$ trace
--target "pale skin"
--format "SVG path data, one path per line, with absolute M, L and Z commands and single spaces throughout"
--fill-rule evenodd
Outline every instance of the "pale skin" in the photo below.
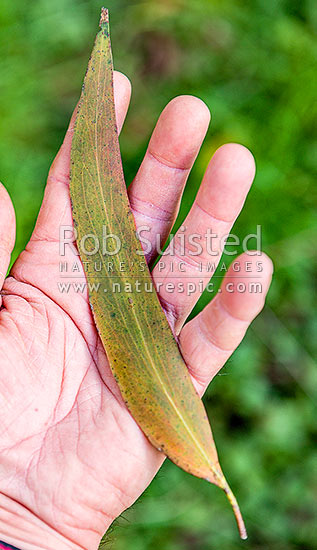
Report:
M 74 120 L 73 116 L 63 144 L 50 170 L 44 199 L 32 237 L 13 267 L 9 277 L 5 279 L 15 238 L 15 218 L 12 204 L 4 186 L 0 188 L 0 284 L 2 288 L 0 318 L 0 432 L 0 539 L 25 550 L 97 549 L 102 536 L 115 518 L 132 504 L 146 488 L 163 462 L 164 455 L 152 447 L 125 407 L 98 337 L 86 295 L 59 293 L 56 283 L 60 258 L 58 244 L 59 225 L 72 225 L 69 191 L 69 171 L 70 151 Z M 189 369 L 194 384 L 200 395 L 241 341 L 250 323 L 262 308 L 272 275 L 272 262 L 266 255 L 239 257 L 242 270 L 238 273 L 229 270 L 222 287 L 223 291 L 195 318 L 182 327 L 199 296 L 198 291 L 190 296 L 179 293 L 168 293 L 161 287 L 160 299 Z M 154 131 L 142 164 L 129 190 L 129 197 L 137 226 L 150 224 L 152 241 L 157 233 L 168 236 L 176 216 L 182 191 L 209 124 L 209 110 L 203 102 L 193 96 L 180 96 L 171 101 L 163 111 Z M 243 204 L 254 177 L 255 167 L 251 153 L 241 145 L 227 144 L 218 149 L 207 167 L 199 192 L 184 224 L 189 232 L 203 232 L 210 226 L 219 236 L 228 233 Z M 262 262 L 261 293 L 226 291 L 226 283 L 243 281 L 245 260 L 251 263 L 251 274 L 256 274 L 255 263 Z M 115 99 L 118 128 L 122 126 L 130 100 L 130 83 L 123 74 L 115 72 Z M 196 279 L 197 267 L 189 256 L 184 258 L 187 278 Z M 156 267 L 153 272 L 154 281 L 173 280 L 168 268 L 160 273 Z M 207 261 L 206 253 L 196 260 Z

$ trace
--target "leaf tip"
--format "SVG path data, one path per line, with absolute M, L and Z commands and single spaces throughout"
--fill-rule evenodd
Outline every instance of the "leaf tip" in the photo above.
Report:
M 101 14 L 99 26 L 103 29 L 108 28 L 109 22 L 109 11 L 107 8 L 103 7 L 101 9 Z

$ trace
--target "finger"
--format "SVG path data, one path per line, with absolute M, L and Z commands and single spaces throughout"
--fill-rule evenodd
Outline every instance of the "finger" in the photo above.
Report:
M 199 98 L 192 96 L 180 96 L 173 99 L 164 109 L 158 121 L 151 138 L 144 159 L 134 180 L 129 189 L 129 197 L 137 227 L 146 227 L 140 234 L 150 242 L 145 249 L 146 256 L 149 262 L 156 257 L 156 235 L 160 235 L 160 244 L 163 245 L 171 229 L 177 215 L 182 192 L 192 166 L 200 148 L 208 127 L 210 119 L 210 113 L 206 105 Z
M 241 209 L 253 180 L 255 172 L 255 166 L 252 154 L 243 146 L 236 144 L 228 144 L 219 148 L 212 158 L 206 171 L 199 191 L 192 207 L 183 225 L 179 230 L 162 258 L 155 268 L 153 273 L 162 304 L 165 308 L 177 335 L 210 278 L 210 265 L 216 266 L 219 262 L 225 242 L 225 238 L 230 232 L 232 226 Z M 172 287 L 177 290 L 182 282 L 184 284 L 185 292 L 171 291 Z M 193 236 L 195 245 L 191 240 Z
M 263 307 L 272 276 L 273 270 L 272 261 L 264 254 L 257 256 L 250 256 L 249 253 L 244 253 L 235 260 L 228 271 L 221 286 L 220 291 L 211 303 L 206 306 L 204 310 L 191 321 L 185 325 L 180 334 L 179 341 L 182 353 L 198 391 L 202 394 L 209 382 L 217 373 L 240 343 L 252 320 L 256 317 Z
M 51 167 L 48 178 L 48 183 L 69 183 L 70 161 L 71 145 L 77 110 L 77 105 L 74 111 L 62 145 Z M 123 74 L 115 70 L 114 75 L 114 87 L 115 107 L 118 130 L 120 132 L 124 122 L 129 104 L 131 93 L 131 85 L 129 79 Z
M 62 145 L 50 169 L 47 184 L 43 201 L 31 242 L 44 240 L 53 241 L 57 241 L 59 237 L 59 227 L 62 225 L 72 225 L 72 215 L 70 206 L 69 187 L 71 144 L 76 116 L 77 106 L 73 114 Z M 122 127 L 127 111 L 130 99 L 131 91 L 131 87 L 130 82 L 126 76 L 119 72 L 114 71 L 114 90 L 116 114 L 118 129 L 120 131 Z
M 15 241 L 15 232 L 16 230 L 14 209 L 8 193 L 2 184 L 0 184 L 0 290 L 1 290 L 4 282 L 10 262 L 11 255 Z M 0 306 L 1 304 L 1 295 L 0 297 Z

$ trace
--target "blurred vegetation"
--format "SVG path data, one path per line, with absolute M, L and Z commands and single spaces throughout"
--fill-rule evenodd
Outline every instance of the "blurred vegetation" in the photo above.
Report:
M 317 547 L 317 482 L 316 415 L 317 381 L 316 363 L 317 323 L 314 289 L 317 267 L 314 253 L 317 234 L 316 203 L 317 141 L 316 129 L 317 97 L 316 60 L 317 5 L 315 0 L 194 0 L 167 0 L 135 2 L 109 0 L 115 67 L 128 75 L 133 84 L 132 102 L 121 138 L 122 152 L 127 182 L 133 179 L 158 115 L 167 102 L 177 94 L 195 94 L 206 102 L 212 113 L 212 124 L 189 181 L 182 205 L 182 216 L 188 211 L 210 156 L 221 143 L 232 141 L 243 143 L 251 149 L 257 161 L 257 177 L 243 212 L 235 226 L 235 232 L 242 237 L 262 225 L 264 250 L 271 255 L 275 264 L 275 277 L 265 310 L 249 331 L 243 343 L 209 388 L 205 398 L 224 470 L 240 502 L 250 535 L 249 542 L 239 543 L 230 507 L 220 490 L 186 474 L 167 461 L 146 493 L 113 525 L 107 544 L 115 550 L 194 550 L 247 548 L 278 550 L 313 549 Z M 18 228 L 15 258 L 30 236 L 42 197 L 47 170 L 60 144 L 77 99 L 98 23 L 100 2 L 96 0 L 35 0 L 31 2 L 0 0 L 0 177 L 9 190 L 16 208 Z M 210 296 L 201 298 L 200 308 Z

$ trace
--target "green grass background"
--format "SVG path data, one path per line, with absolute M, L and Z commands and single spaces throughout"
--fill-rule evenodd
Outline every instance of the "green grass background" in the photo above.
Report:
M 255 321 L 244 341 L 206 393 L 205 402 L 212 424 L 223 468 L 240 502 L 250 535 L 246 543 L 239 542 L 231 510 L 220 490 L 186 474 L 168 461 L 140 500 L 116 522 L 108 536 L 107 545 L 115 550 L 193 550 L 249 548 L 253 550 L 308 550 L 317 548 L 317 503 L 316 401 L 317 397 L 316 344 L 317 320 L 314 288 L 317 268 L 315 251 L 317 234 L 316 201 L 317 141 L 316 129 L 317 97 L 316 61 L 317 57 L 317 0 L 176 0 L 135 2 L 109 0 L 115 67 L 129 75 L 133 85 L 132 103 L 121 139 L 122 152 L 127 183 L 133 179 L 157 117 L 167 102 L 177 94 L 195 94 L 206 102 L 212 113 L 212 124 L 190 178 L 182 205 L 182 216 L 188 211 L 211 153 L 222 143 L 236 141 L 247 145 L 255 155 L 257 166 L 256 181 L 234 230 L 241 238 L 261 224 L 263 229 L 263 248 L 274 259 L 275 275 L 264 313 Z M 48 168 L 60 144 L 78 96 L 99 20 L 100 0 L 0 0 L 0 177 L 10 192 L 16 209 L 18 228 L 15 258 L 30 236 L 42 197 Z

